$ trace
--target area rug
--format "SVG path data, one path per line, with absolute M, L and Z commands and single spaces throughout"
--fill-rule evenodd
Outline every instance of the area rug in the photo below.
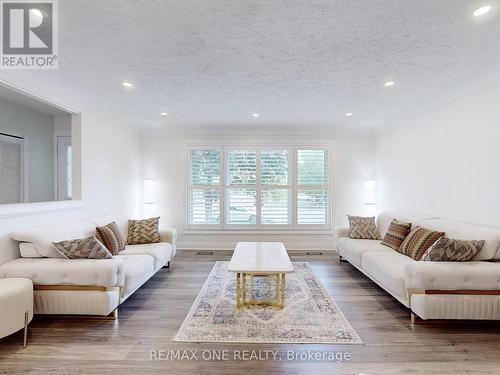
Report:
M 279 309 L 263 306 L 236 308 L 235 303 L 236 278 L 234 273 L 227 271 L 229 262 L 216 262 L 216 263 L 173 341 L 188 342 L 264 343 L 314 343 L 337 344 L 362 344 L 361 340 L 336 304 L 327 293 L 307 262 L 293 262 L 295 272 L 286 275 L 285 308 Z M 266 299 L 266 295 L 269 291 L 266 278 L 255 278 L 254 283 L 254 292 L 257 298 Z

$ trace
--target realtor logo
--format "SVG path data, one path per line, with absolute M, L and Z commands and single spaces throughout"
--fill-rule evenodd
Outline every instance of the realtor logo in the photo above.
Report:
M 36 1 L 28 0 L 21 1 L 13 0 L 2 0 L 1 5 L 1 53 L 0 68 L 5 69 L 57 69 L 58 42 L 57 27 L 57 0 Z

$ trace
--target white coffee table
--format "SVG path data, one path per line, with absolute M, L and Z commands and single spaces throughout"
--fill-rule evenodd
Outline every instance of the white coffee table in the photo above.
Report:
M 294 269 L 283 243 L 279 242 L 238 242 L 227 270 L 236 273 L 236 303 L 237 307 L 242 307 L 252 305 L 267 305 L 278 308 L 283 308 L 285 299 L 285 274 L 294 272 Z M 256 301 L 254 297 L 253 288 L 253 277 L 268 277 L 269 300 L 265 301 Z M 247 277 L 250 277 L 250 300 L 247 300 Z M 274 296 L 274 300 L 272 297 L 272 279 L 274 279 Z

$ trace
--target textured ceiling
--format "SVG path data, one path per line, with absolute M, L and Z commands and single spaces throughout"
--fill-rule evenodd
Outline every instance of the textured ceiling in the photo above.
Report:
M 53 71 L 2 71 L 0 77 L 15 77 L 61 97 L 71 94 L 87 106 L 112 114 L 118 121 L 146 128 L 161 128 L 185 131 L 245 130 L 302 131 L 370 132 L 387 126 L 398 125 L 454 99 L 500 79 L 500 1 L 487 1 L 494 9 L 482 18 L 471 17 L 472 10 L 485 3 L 471 0 L 335 0 L 322 1 L 260 0 L 179 0 L 175 1 L 155 0 L 61 0 L 59 4 L 60 44 L 59 70 Z M 135 85 L 131 90 L 121 87 L 122 80 L 130 80 Z M 391 89 L 382 85 L 388 79 L 397 82 Z M 255 112 L 262 114 L 257 120 L 250 115 Z M 166 117 L 159 116 L 162 110 L 170 114 Z M 345 112 L 354 112 L 352 117 L 344 117 Z

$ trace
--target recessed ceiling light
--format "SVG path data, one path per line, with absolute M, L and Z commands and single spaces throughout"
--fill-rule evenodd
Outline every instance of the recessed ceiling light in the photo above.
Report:
M 161 112 L 160 115 L 162 116 L 166 116 L 169 114 L 166 112 Z
M 252 116 L 256 118 L 260 117 L 260 114 L 256 113 L 252 114 Z
M 475 10 L 473 13 L 474 16 L 477 17 L 481 16 L 485 14 L 491 10 L 491 6 L 487 5 L 485 6 L 483 6 Z
M 122 84 L 124 87 L 133 87 L 133 84 L 127 81 L 123 81 Z
M 347 117 L 349 117 L 353 115 L 353 113 L 349 112 L 344 115 Z
M 384 83 L 384 86 L 387 87 L 393 86 L 395 83 L 394 81 L 388 81 Z

